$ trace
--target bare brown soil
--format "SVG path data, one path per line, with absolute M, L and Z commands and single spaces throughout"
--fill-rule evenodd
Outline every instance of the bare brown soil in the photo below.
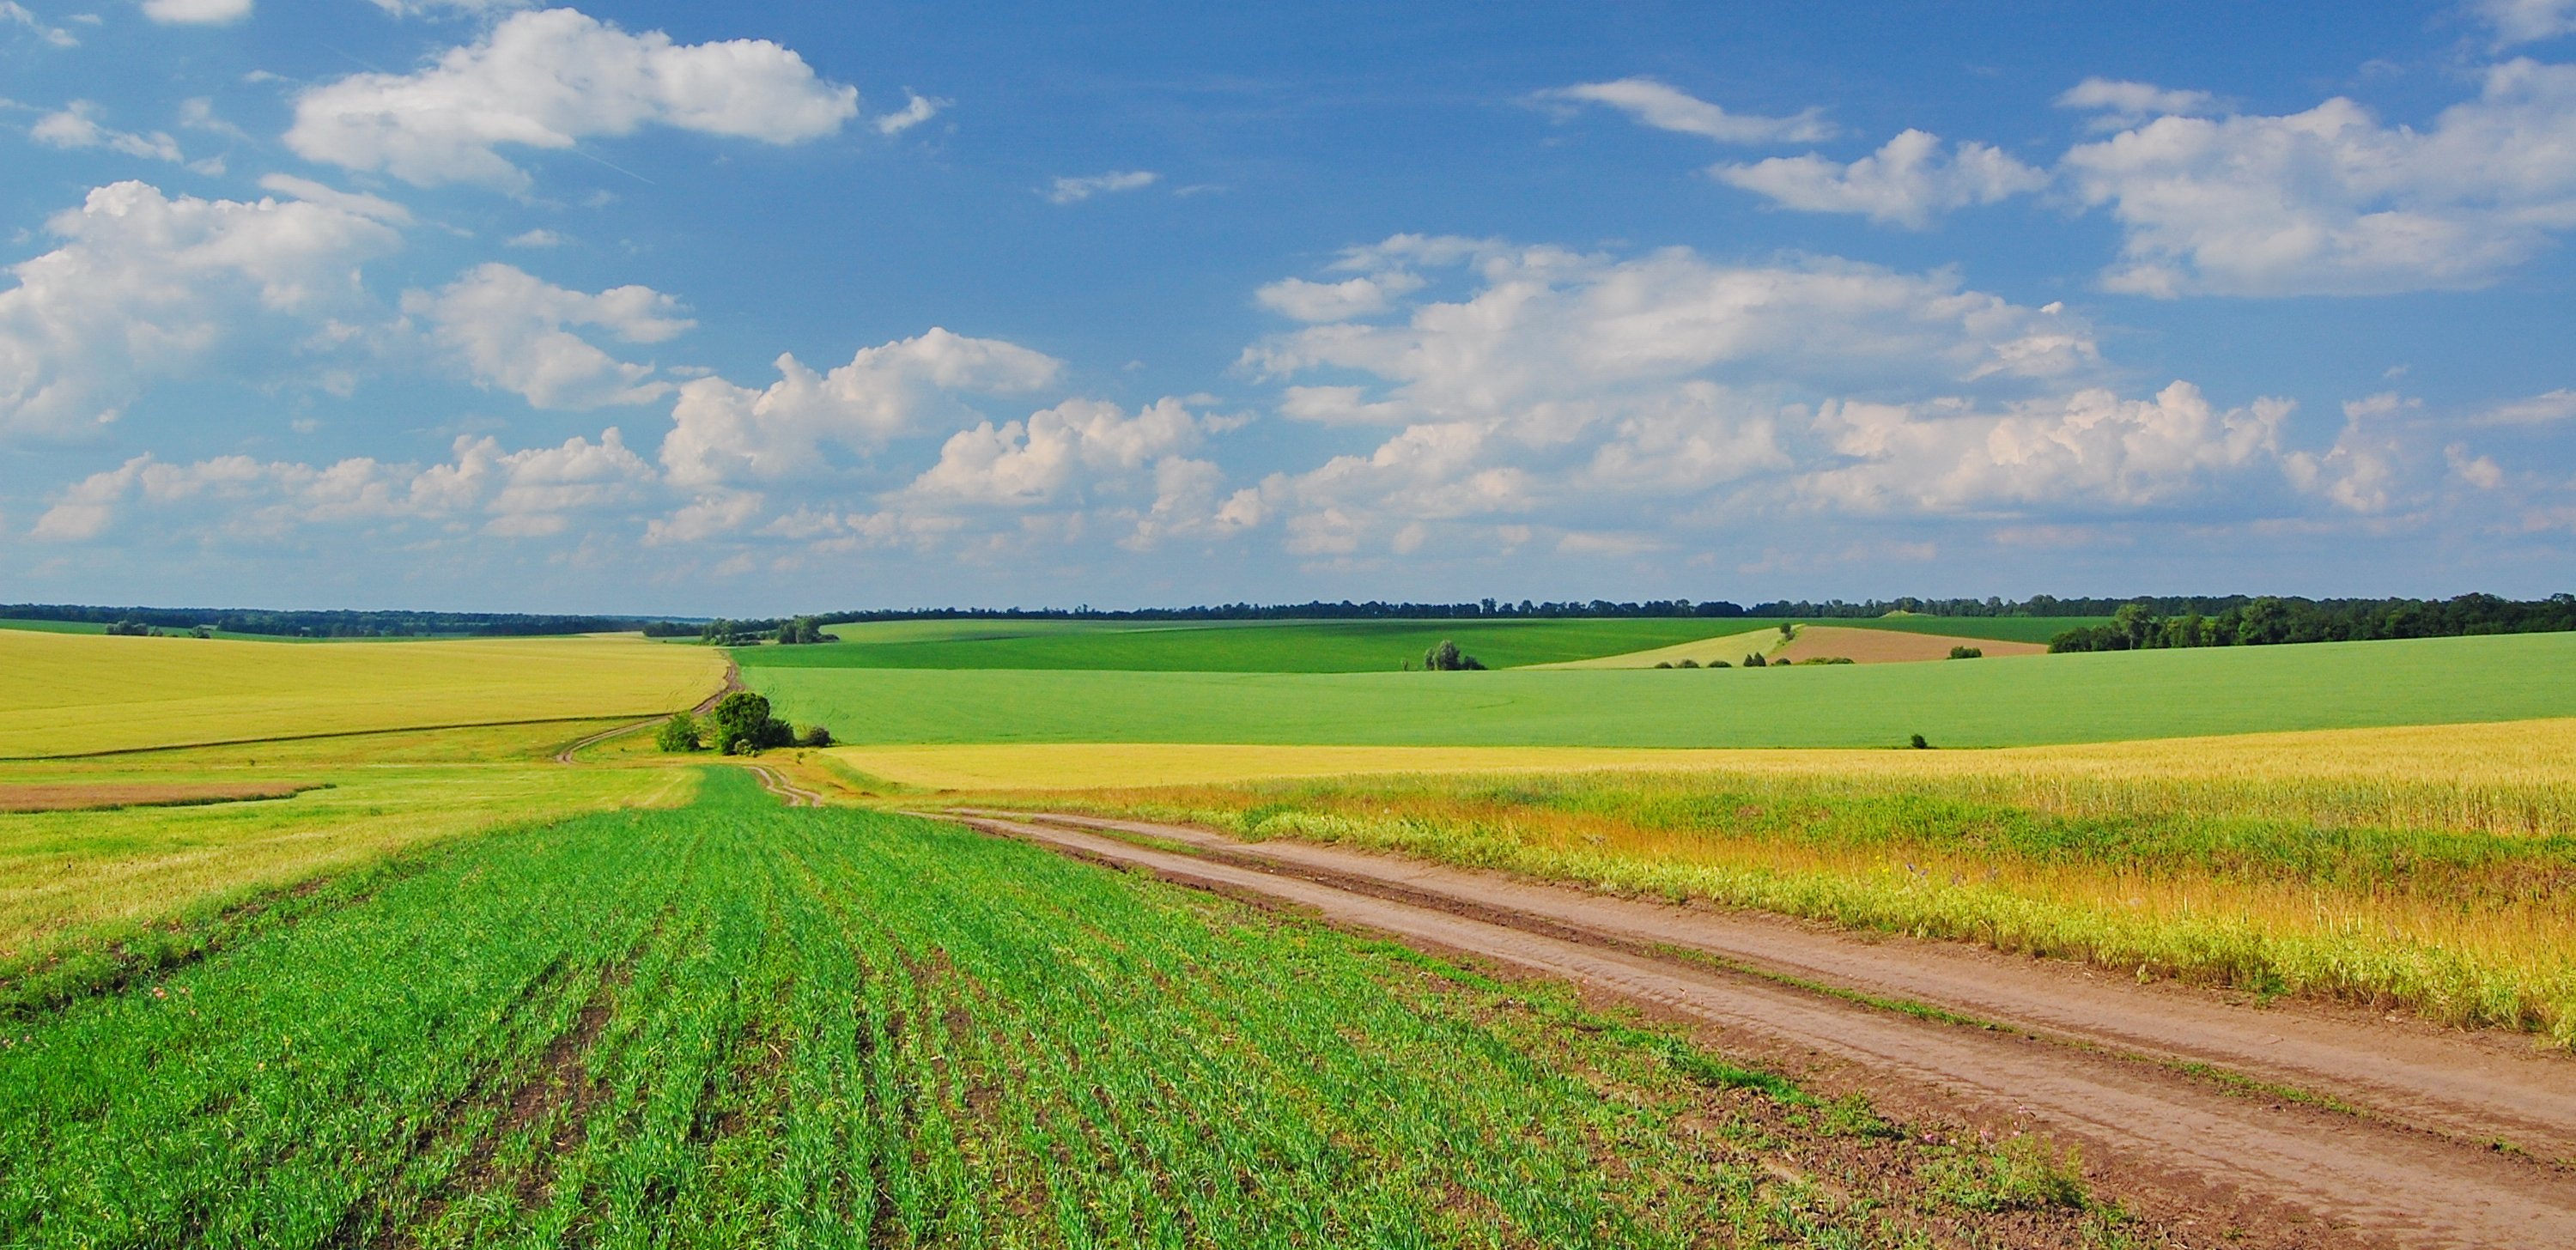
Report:
M 1866 628 L 1809 625 L 1801 627 L 1793 641 L 1770 658 L 1770 663 L 1794 662 L 1813 658 L 1842 657 L 1858 663 L 1912 662 L 1946 660 L 1954 646 L 1979 647 L 1986 658 L 2042 654 L 2048 649 L 2042 644 L 1989 639 L 1955 637 Z
M 175 806 L 286 798 L 317 786 L 307 783 L 246 781 L 240 782 L 181 783 L 117 782 L 38 784 L 0 784 L 0 813 L 91 810 L 143 806 Z
M 1958 945 L 1865 937 L 1771 917 L 1654 903 L 1333 847 L 1282 841 L 1246 843 L 1198 829 L 1051 815 L 1030 819 L 989 812 L 968 823 L 1093 859 L 1379 931 L 1417 945 L 1499 961 L 1695 1023 L 1729 1053 L 1760 1057 L 1821 1088 L 1861 1088 L 1898 1113 L 1961 1116 L 2003 1131 L 2026 1126 L 2084 1146 L 2094 1180 L 2174 1227 L 2195 1226 L 2242 1246 L 2576 1246 L 2576 1059 L 2537 1051 L 2527 1039 L 2472 1035 L 2307 1004 L 2256 1005 L 2185 987 L 2139 985 L 2066 964 L 2004 956 Z

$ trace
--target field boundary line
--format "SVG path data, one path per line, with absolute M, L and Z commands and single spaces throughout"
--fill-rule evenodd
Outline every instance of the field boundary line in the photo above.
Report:
M 0 763 L 25 763 L 154 753 L 168 751 L 370 736 L 383 734 L 591 722 L 629 717 L 635 713 L 609 713 L 598 715 L 504 719 L 416 725 L 398 725 L 364 729 L 182 742 L 45 755 L 0 756 Z

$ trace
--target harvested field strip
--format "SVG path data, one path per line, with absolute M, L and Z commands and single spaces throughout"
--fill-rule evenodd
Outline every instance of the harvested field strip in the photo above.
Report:
M 0 1055 L 0 1240 L 31 1246 L 154 1244 L 175 1229 L 198 1241 L 362 1245 L 1615 1245 L 1951 1243 L 2066 1246 L 2107 1230 L 2151 1245 L 2153 1229 L 2111 1226 L 2072 1189 L 1986 1211 L 1943 1186 L 1941 1166 L 2000 1167 L 2002 1156 L 1895 1132 L 1857 1105 L 1820 1116 L 1813 1099 L 1708 1058 L 1667 1034 L 1600 1020 L 1559 988 L 1502 985 L 1435 960 L 936 824 L 862 811 L 785 811 L 739 770 L 712 769 L 702 806 L 680 813 L 612 813 L 451 844 L 371 897 L 231 946 L 170 976 L 18 1025 Z
M 324 783 L 228 782 L 187 783 L 21 784 L 0 783 L 0 814 L 54 811 L 82 811 L 154 806 L 180 806 L 286 798 L 310 789 L 321 788 Z
M 713 650 L 665 646 L 630 637 L 491 639 L 301 647 L 219 640 L 96 636 L 0 630 L 0 669 L 45 675 L 45 680 L 0 686 L 0 758 L 52 757 L 186 745 L 413 728 L 644 715 L 692 706 L 721 682 L 725 659 Z
M 2302 821 L 2329 827 L 2378 827 L 2549 836 L 2576 832 L 2576 718 L 2482 724 L 2343 730 L 1971 751 L 1907 751 L 1603 748 L 1024 743 L 843 747 L 827 756 L 892 784 L 956 790 L 1093 789 L 1201 784 L 1360 774 L 1507 774 L 1617 771 L 1674 773 L 1666 785 L 1811 785 L 1861 796 L 1916 792 L 2026 807 L 2074 818 L 2168 815 Z
M 1799 629 L 1795 638 L 1770 657 L 1775 662 L 1796 662 L 1827 657 L 1846 658 L 1860 664 L 1945 661 L 1954 646 L 1966 645 L 1980 649 L 1986 658 L 2045 654 L 2046 644 L 1966 636 L 1941 635 L 1829 625 L 1807 625 Z

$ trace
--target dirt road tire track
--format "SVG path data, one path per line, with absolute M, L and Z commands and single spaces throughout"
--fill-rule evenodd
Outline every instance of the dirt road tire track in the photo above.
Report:
M 2206 1000 L 2174 1022 L 2164 995 L 2116 983 L 2046 986 L 2067 1000 L 2029 1028 L 2088 1044 L 2063 1045 L 1906 1015 L 1636 947 L 1640 931 L 1663 943 L 1725 927 L 1728 915 L 1642 903 L 1312 844 L 1238 842 L 1199 829 L 993 813 L 950 818 L 1107 864 L 1144 869 L 1176 882 L 1314 910 L 1326 919 L 1559 977 L 1745 1038 L 1831 1057 L 1879 1081 L 1925 1091 L 1973 1113 L 2017 1112 L 2175 1193 L 2213 1193 L 2251 1210 L 2289 1208 L 2323 1223 L 2273 1244 L 2449 1246 L 2576 1246 L 2576 1173 L 2393 1123 L 2238 1095 L 2129 1053 L 2166 1060 L 2197 1019 L 2225 1010 L 2269 1025 L 2291 1020 Z M 2404 1080 L 2421 1080 L 2408 1110 L 2463 1125 L 2513 1111 L 2520 1094 L 2543 1105 L 2519 1119 L 2528 1131 L 2550 1130 L 2553 1104 L 2576 1095 L 2565 1060 L 2533 1055 L 2526 1069 L 2495 1053 L 2443 1064 L 2438 1040 L 2392 1027 L 2383 1034 L 2399 1075 L 2377 1072 L 2383 1099 L 2402 1101 Z M 1910 960 L 1906 949 L 1840 937 L 1846 958 L 1824 958 L 1831 934 L 1807 933 L 1804 963 L 1786 971 L 1812 981 L 1901 996 L 2012 1024 L 2013 993 L 1989 989 L 1978 1002 L 1947 1004 L 1924 987 L 1957 989 L 1964 969 Z M 1158 849 L 1067 826 L 1076 823 L 1185 842 L 1194 853 Z M 2296 1026 L 2260 1035 L 2328 1049 L 2334 1028 Z M 2132 1001 L 2109 1025 L 2080 1026 L 2126 993 Z M 2508 1088 L 2476 1097 L 2486 1080 L 2506 1080 Z M 2249 1049 L 2240 1027 L 2225 1053 Z M 1772 958 L 1799 943 L 1769 942 Z

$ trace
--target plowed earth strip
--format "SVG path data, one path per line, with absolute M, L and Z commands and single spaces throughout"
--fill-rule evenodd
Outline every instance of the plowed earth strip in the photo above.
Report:
M 2272 1244 L 2381 1244 L 2430 1247 L 2576 1246 L 2576 1173 L 2457 1139 L 2472 1124 L 2515 1123 L 2530 1137 L 2575 1135 L 2576 1064 L 2392 1025 L 2238 1008 L 2190 993 L 2085 978 L 2075 970 L 1923 943 L 1875 943 L 1761 918 L 1668 907 L 1306 843 L 1247 843 L 1178 827 L 1048 816 L 1046 824 L 989 813 L 966 823 L 1104 863 L 1145 869 L 1172 881 L 1315 910 L 1327 919 L 1556 976 L 1748 1039 L 1853 1064 L 1873 1086 L 1932 1094 L 1940 1104 L 1987 1116 L 2016 1113 L 2170 1195 L 2210 1194 L 2242 1210 L 2290 1209 L 2322 1223 Z M 2257 1075 L 2320 1076 L 2348 1061 L 2344 1087 L 2371 1091 L 2369 1118 L 2237 1094 L 2164 1065 L 2180 1059 Z M 2011 1026 L 1988 1030 L 1892 1011 L 1776 979 L 1784 974 L 1831 988 L 1900 997 Z M 1153 848 L 1065 826 L 1077 823 L 1187 843 L 1193 853 Z M 1736 971 L 1668 954 L 1674 947 L 1702 950 L 1753 969 Z M 2438 1125 L 2443 1133 L 2408 1128 L 2401 1116 Z

